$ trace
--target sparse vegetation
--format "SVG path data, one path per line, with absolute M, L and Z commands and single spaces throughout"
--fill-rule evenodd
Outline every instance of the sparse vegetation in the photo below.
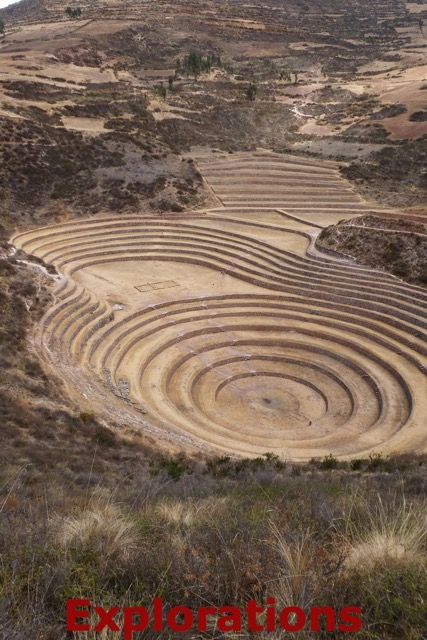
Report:
M 427 188 L 427 173 L 425 169 L 426 157 L 426 139 L 421 139 L 392 146 L 388 145 L 377 151 L 372 153 L 368 158 L 352 162 L 349 166 L 342 169 L 342 174 L 354 181 L 362 192 L 387 204 L 406 207 L 425 203 Z
M 195 80 L 203 73 L 209 73 L 214 65 L 221 67 L 222 65 L 220 56 L 216 56 L 213 54 L 209 53 L 205 55 L 198 51 L 193 50 L 181 60 L 180 58 L 177 62 L 176 69 L 176 75 L 182 75 L 184 76 L 193 75 Z
M 427 121 L 427 111 L 420 110 L 413 113 L 411 115 L 409 119 L 412 122 L 423 122 Z
M 154 85 L 153 89 L 155 93 L 163 99 L 166 99 L 167 95 L 167 89 L 164 85 L 162 81 L 161 83 Z
M 362 262 L 373 267 L 382 267 L 396 276 L 414 284 L 426 286 L 426 271 L 427 241 L 426 228 L 424 224 L 400 220 L 391 220 L 370 215 L 353 221 L 344 221 L 335 226 L 328 227 L 321 232 L 317 241 L 319 245 L 357 258 Z
M 290 83 L 292 80 L 291 71 L 287 69 L 282 69 L 279 76 L 280 78 L 280 80 L 285 80 Z

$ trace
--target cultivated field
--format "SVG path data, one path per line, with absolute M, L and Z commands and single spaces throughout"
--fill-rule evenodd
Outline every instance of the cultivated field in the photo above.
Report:
M 336 164 L 259 151 L 229 155 L 200 153 L 196 164 L 222 207 L 178 215 L 99 217 L 40 228 L 14 236 L 14 245 L 52 265 L 63 275 L 55 293 L 56 301 L 43 320 L 35 338 L 46 359 L 61 372 L 78 401 L 103 415 L 123 420 L 161 438 L 181 441 L 190 449 L 219 450 L 251 456 L 271 451 L 288 459 L 300 460 L 330 454 L 347 457 L 376 450 L 382 452 L 427 451 L 427 439 L 422 411 L 426 395 L 426 291 L 334 255 L 320 252 L 314 242 L 322 227 L 379 209 L 364 202 L 339 174 Z

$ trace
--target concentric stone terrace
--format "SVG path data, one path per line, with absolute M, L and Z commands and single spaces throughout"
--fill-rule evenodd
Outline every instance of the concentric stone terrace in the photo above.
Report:
M 152 432 L 205 448 L 254 455 L 270 451 L 295 460 L 331 453 L 342 456 L 365 454 L 375 448 L 384 452 L 426 450 L 427 440 L 423 413 L 426 395 L 426 328 L 427 292 L 387 275 L 318 251 L 313 244 L 320 227 L 370 210 L 340 177 L 334 165 L 259 152 L 259 154 L 198 158 L 199 166 L 224 208 L 178 216 L 99 218 L 61 224 L 24 233 L 14 239 L 15 245 L 51 264 L 64 276 L 56 292 L 56 303 L 44 318 L 37 338 L 45 355 L 62 373 L 67 382 L 99 409 Z

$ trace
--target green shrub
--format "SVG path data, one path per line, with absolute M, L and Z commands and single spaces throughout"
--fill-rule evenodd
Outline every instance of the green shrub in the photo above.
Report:
M 319 464 L 319 468 L 323 470 L 330 470 L 335 469 L 339 467 L 339 462 L 337 458 L 331 454 L 329 454 L 322 459 Z
M 360 470 L 363 468 L 364 464 L 364 460 L 362 459 L 353 459 L 350 464 L 351 470 L 356 471 Z

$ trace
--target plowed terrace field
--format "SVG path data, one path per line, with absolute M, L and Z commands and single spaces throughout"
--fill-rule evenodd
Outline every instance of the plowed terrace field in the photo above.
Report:
M 389 275 L 319 251 L 314 242 L 321 228 L 345 218 L 379 210 L 364 202 L 340 176 L 335 164 L 261 152 L 228 156 L 212 155 L 197 158 L 198 166 L 222 206 L 210 210 L 170 216 L 146 216 L 98 217 L 37 229 L 15 236 L 15 245 L 55 266 L 62 277 L 55 292 L 56 300 L 40 324 L 36 339 L 45 357 L 60 372 L 76 396 L 99 412 L 166 439 L 180 441 L 187 446 L 256 456 L 269 451 L 289 459 L 302 460 L 327 454 L 348 457 L 370 452 L 427 451 L 424 411 L 427 394 L 426 373 L 427 292 Z

